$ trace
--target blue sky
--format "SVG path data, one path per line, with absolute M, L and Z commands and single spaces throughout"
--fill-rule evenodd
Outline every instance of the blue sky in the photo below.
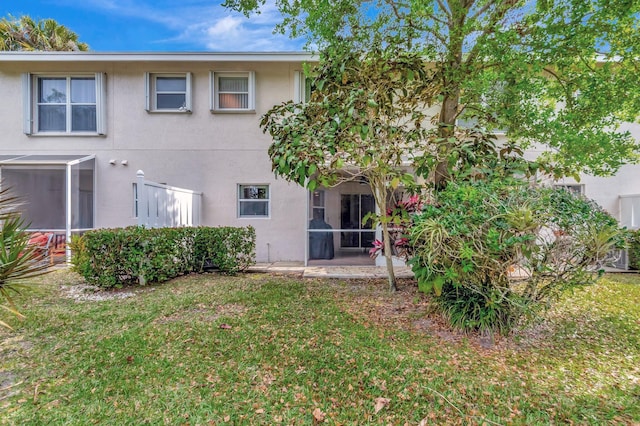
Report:
M 18 17 L 26 14 L 35 19 L 52 18 L 77 33 L 80 40 L 89 44 L 91 50 L 113 52 L 136 51 L 287 51 L 302 50 L 303 42 L 272 33 L 274 26 L 281 20 L 273 0 L 269 0 L 263 12 L 248 19 L 241 14 L 229 11 L 219 5 L 222 0 L 3 0 L 0 3 L 0 16 L 10 15 Z

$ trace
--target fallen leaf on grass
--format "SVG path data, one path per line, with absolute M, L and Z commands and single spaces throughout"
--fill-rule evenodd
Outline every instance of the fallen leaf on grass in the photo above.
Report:
M 232 326 L 228 324 L 224 323 L 219 326 L 220 329 L 232 329 Z
M 433 424 L 437 416 L 436 416 L 435 412 L 430 412 L 427 417 L 423 418 L 419 424 L 418 426 L 426 426 L 430 424 Z
M 254 411 L 256 412 L 254 413 L 259 414 L 264 414 L 265 410 L 261 408 Z
M 375 399 L 375 404 L 374 413 L 377 414 L 381 409 L 385 407 L 390 403 L 390 399 L 381 397 L 379 397 Z
M 323 422 L 325 418 L 326 414 L 319 409 L 320 408 L 315 408 L 315 411 L 314 409 L 313 414 L 314 424 Z

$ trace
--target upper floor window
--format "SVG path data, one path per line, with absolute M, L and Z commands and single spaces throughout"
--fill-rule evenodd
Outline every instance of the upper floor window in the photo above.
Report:
M 146 110 L 152 112 L 191 112 L 192 108 L 191 95 L 191 73 L 145 73 L 146 103 Z
M 65 75 L 33 75 L 27 74 L 23 75 L 24 101 L 24 133 L 29 134 L 105 134 L 104 105 L 104 79 L 103 74 L 63 76 Z
M 481 126 L 480 127 L 495 134 L 506 134 L 509 128 L 505 126 L 501 126 L 498 110 L 487 110 L 491 107 L 495 108 L 501 104 L 500 99 L 506 97 L 507 83 L 503 81 L 499 81 L 493 83 L 486 93 L 480 95 L 479 101 L 476 109 L 470 110 L 466 108 L 459 116 L 457 120 L 457 124 L 460 128 L 464 128 L 468 129 Z
M 224 111 L 237 112 L 248 111 L 253 112 L 255 109 L 255 76 L 254 72 L 211 72 L 212 100 L 210 107 L 212 111 Z

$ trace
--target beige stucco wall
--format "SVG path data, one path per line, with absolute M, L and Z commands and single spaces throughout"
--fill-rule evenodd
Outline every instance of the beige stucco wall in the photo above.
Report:
M 545 182 L 551 184 L 555 183 L 560 184 L 580 184 L 584 186 L 584 195 L 589 198 L 594 200 L 614 217 L 620 220 L 620 208 L 619 197 L 622 195 L 631 195 L 640 194 L 640 165 L 635 164 L 623 165 L 615 175 L 610 177 L 598 177 L 585 174 L 581 174 L 579 181 L 572 178 L 564 178 L 554 182 L 549 180 Z M 636 140 L 640 140 L 640 124 L 624 123 L 621 129 L 629 132 Z M 542 152 L 544 148 L 539 146 L 531 149 L 527 152 L 527 157 L 533 159 Z
M 305 260 L 306 190 L 274 177 L 267 154 L 270 138 L 259 129 L 259 119 L 270 107 L 293 97 L 294 71 L 301 69 L 300 63 L 282 62 L 224 62 L 172 63 L 139 61 L 135 62 L 60 63 L 2 63 L 0 67 L 0 88 L 4 101 L 0 105 L 0 154 L 96 154 L 96 227 L 116 227 L 134 224 L 132 183 L 136 180 L 136 170 L 144 170 L 146 179 L 203 192 L 202 225 L 255 226 L 257 234 L 257 261 Z M 41 73 L 105 72 L 106 76 L 107 131 L 105 136 L 26 136 L 22 130 L 23 117 L 21 76 L 22 72 Z M 254 71 L 256 80 L 256 113 L 212 114 L 209 110 L 209 75 L 210 71 Z M 148 113 L 145 109 L 144 72 L 192 72 L 193 78 L 193 113 Z M 237 218 L 237 184 L 270 184 L 271 213 L 269 218 Z M 109 163 L 111 159 L 117 160 L 114 166 Z M 127 159 L 127 167 L 120 163 Z

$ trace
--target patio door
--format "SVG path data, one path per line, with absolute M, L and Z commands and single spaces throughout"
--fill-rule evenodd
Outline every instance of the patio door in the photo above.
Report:
M 375 212 L 375 203 L 373 195 L 367 194 L 341 194 L 341 235 L 340 242 L 341 248 L 350 249 L 363 249 L 367 250 L 372 247 L 372 244 L 375 238 L 375 232 L 371 226 L 371 220 L 367 220 L 364 224 L 363 220 L 366 215 L 371 212 Z

